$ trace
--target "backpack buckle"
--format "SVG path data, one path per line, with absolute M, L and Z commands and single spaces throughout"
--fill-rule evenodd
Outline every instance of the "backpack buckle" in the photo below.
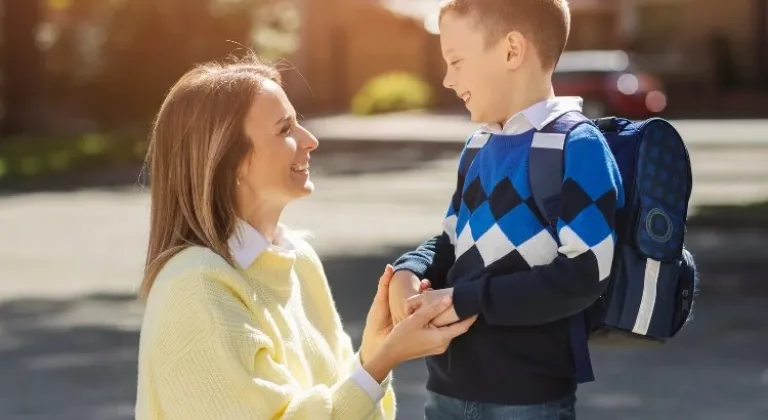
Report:
M 603 132 L 611 132 L 616 131 L 616 123 L 615 125 L 616 117 L 603 117 L 599 118 L 593 120 L 594 124 Z

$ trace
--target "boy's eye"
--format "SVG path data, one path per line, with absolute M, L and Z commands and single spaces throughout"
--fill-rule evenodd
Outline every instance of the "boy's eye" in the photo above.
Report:
M 458 59 L 460 60 L 455 60 L 450 62 L 449 65 L 451 66 L 455 66 L 462 60 Z

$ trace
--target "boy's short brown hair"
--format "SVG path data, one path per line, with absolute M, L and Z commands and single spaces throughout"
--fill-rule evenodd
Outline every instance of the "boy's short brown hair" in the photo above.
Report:
M 463 16 L 470 15 L 475 21 L 486 33 L 486 40 L 488 44 L 494 43 L 511 31 L 517 31 L 521 33 L 534 44 L 539 53 L 541 61 L 545 68 L 553 68 L 556 64 L 565 47 L 570 29 L 570 11 L 566 0 L 447 0 L 441 5 L 440 18 L 450 11 Z

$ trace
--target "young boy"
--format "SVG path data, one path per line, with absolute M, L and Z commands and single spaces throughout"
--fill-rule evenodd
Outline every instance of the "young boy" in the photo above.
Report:
M 448 66 L 444 84 L 462 98 L 474 121 L 488 125 L 469 140 L 462 154 L 470 163 L 459 167 L 457 187 L 443 224 L 445 231 L 395 261 L 396 273 L 390 287 L 390 305 L 396 322 L 415 307 L 449 293 L 455 305 L 433 322 L 441 326 L 478 314 L 481 315 L 467 333 L 454 339 L 444 354 L 428 358 L 428 392 L 426 419 L 571 419 L 575 417 L 576 368 L 575 355 L 584 350 L 573 344 L 569 320 L 597 300 L 604 290 L 613 259 L 615 239 L 614 219 L 617 210 L 624 206 L 624 193 L 617 165 L 600 131 L 591 124 L 580 124 L 567 135 L 541 131 L 567 112 L 581 112 L 581 98 L 554 97 L 551 75 L 569 34 L 570 16 L 566 0 L 450 0 L 441 9 L 440 30 L 442 52 Z M 551 225 L 538 210 L 532 197 L 528 172 L 529 151 L 533 147 L 564 148 L 564 174 L 557 222 Z M 430 279 L 433 289 L 420 294 L 420 279 Z

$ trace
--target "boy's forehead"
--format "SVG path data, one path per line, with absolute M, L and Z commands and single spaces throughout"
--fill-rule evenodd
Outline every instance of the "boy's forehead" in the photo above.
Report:
M 441 38 L 451 41 L 460 40 L 471 34 L 478 32 L 477 25 L 473 25 L 470 18 L 463 16 L 456 15 L 454 12 L 447 15 L 440 21 L 439 28 Z
M 472 47 L 482 36 L 480 25 L 474 25 L 471 20 L 471 17 L 458 15 L 454 13 L 449 13 L 440 21 L 439 32 L 443 54 L 448 54 L 462 51 Z

